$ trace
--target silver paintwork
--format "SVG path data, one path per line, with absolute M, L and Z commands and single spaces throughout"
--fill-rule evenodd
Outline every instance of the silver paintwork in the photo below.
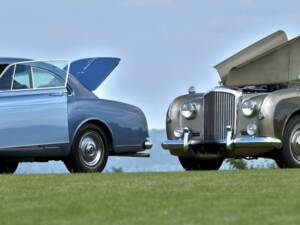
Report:
M 232 56 L 220 63 L 215 66 L 219 74 L 222 81 L 226 81 L 227 76 L 229 75 L 232 69 L 249 61 L 250 60 L 255 58 L 269 51 L 270 50 L 275 48 L 287 42 L 287 35 L 282 31 L 278 31 L 246 48 Z
M 258 42 L 233 56 L 216 66 L 223 83 L 228 86 L 232 87 L 239 86 L 271 84 L 281 84 L 299 82 L 300 60 L 300 37 L 288 40 L 285 33 L 283 31 L 279 31 Z
M 260 127 L 259 125 L 260 131 L 261 133 L 266 136 L 275 136 L 274 120 L 275 116 L 275 111 L 278 104 L 285 99 L 287 99 L 300 96 L 298 92 L 296 87 L 292 87 L 292 88 L 283 89 L 270 93 L 265 97 L 263 102 L 262 103 L 260 108 L 260 112 L 263 116 L 264 117 L 260 122 Z M 289 117 L 285 122 L 286 125 L 287 120 L 288 122 Z
M 187 152 L 194 143 L 193 151 L 203 154 L 223 154 L 223 147 L 218 149 L 218 147 L 213 145 L 225 145 L 227 152 L 223 157 L 233 157 L 237 158 L 250 156 L 263 157 L 273 157 L 273 150 L 282 148 L 282 140 L 286 125 L 292 116 L 300 114 L 300 97 L 299 88 L 300 82 L 299 78 L 300 64 L 300 37 L 290 40 L 287 39 L 286 35 L 283 31 L 279 31 L 247 48 L 219 64 L 216 67 L 221 78 L 222 87 L 217 87 L 210 92 L 205 94 L 199 93 L 179 96 L 170 105 L 167 116 L 167 134 L 168 140 L 163 142 L 163 146 L 170 149 L 170 152 L 174 155 L 186 157 L 194 157 L 194 155 L 188 155 Z M 193 101 L 200 105 L 205 112 L 201 111 L 197 112 L 195 119 L 189 121 L 183 118 L 179 112 L 180 108 L 184 103 Z M 241 108 L 241 104 L 245 101 L 250 99 L 255 100 L 257 103 L 255 112 L 251 115 L 243 115 Z M 192 136 L 191 140 L 184 138 L 175 140 L 173 133 L 175 128 L 188 128 Z M 291 149 L 295 150 L 296 154 L 300 156 L 300 132 L 296 131 L 291 142 Z M 212 95 L 205 99 L 207 95 L 212 92 L 222 93 L 220 92 L 231 93 L 235 96 L 235 104 L 226 104 L 226 96 L 219 98 L 219 94 Z M 257 125 L 257 132 L 253 137 L 247 134 L 247 125 L 252 123 Z M 235 106 L 235 112 L 234 125 L 231 121 L 232 116 L 223 116 L 222 112 L 233 114 L 231 110 Z M 209 122 L 214 126 L 204 126 L 206 119 L 206 115 L 212 115 L 208 112 L 214 113 Z M 231 126 L 227 133 L 223 129 L 225 124 L 230 124 Z M 221 130 L 221 138 L 217 135 L 211 135 Z M 229 96 L 230 102 L 233 102 L 233 97 Z M 251 88 L 245 86 L 256 86 Z M 203 134 L 208 134 L 205 138 Z M 210 145 L 206 145 L 208 140 Z M 189 136 L 187 132 L 185 136 Z M 214 129 L 208 129 L 214 127 Z

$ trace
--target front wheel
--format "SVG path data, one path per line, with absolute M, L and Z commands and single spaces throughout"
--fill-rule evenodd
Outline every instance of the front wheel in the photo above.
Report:
M 108 146 L 108 140 L 106 134 L 97 126 L 93 124 L 86 124 L 80 129 L 75 138 L 74 142 L 72 146 L 71 155 L 65 162 L 66 166 L 70 172 L 101 172 L 104 168 L 107 162 L 109 150 Z
M 282 137 L 283 146 L 278 159 L 275 159 L 279 167 L 294 168 L 300 168 L 300 115 L 296 115 L 289 120 L 284 131 L 283 138 Z
M 16 171 L 18 166 L 18 162 L 0 162 L 0 174 L 12 174 Z
M 184 169 L 188 171 L 192 171 L 207 170 L 218 170 L 221 166 L 223 162 L 223 159 L 205 160 L 200 160 L 195 158 L 179 157 L 178 156 L 179 161 Z

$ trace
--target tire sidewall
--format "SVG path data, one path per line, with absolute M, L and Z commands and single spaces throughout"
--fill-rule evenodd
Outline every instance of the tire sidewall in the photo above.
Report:
M 109 150 L 109 146 L 107 137 L 105 133 L 97 126 L 93 124 L 84 124 L 79 130 L 74 139 L 71 150 L 71 156 L 72 172 L 101 172 L 104 168 L 107 162 Z M 80 155 L 80 151 L 79 146 L 82 136 L 89 131 L 96 131 L 100 136 L 104 145 L 104 149 L 102 151 L 101 156 L 98 162 L 94 166 L 90 166 L 86 164 L 85 163 L 82 159 Z
M 281 154 L 283 162 L 285 166 L 285 167 L 294 168 L 300 168 L 300 161 L 299 159 L 297 160 L 292 152 L 292 150 L 290 144 L 291 136 L 295 127 L 300 124 L 300 115 L 299 115 L 292 117 L 288 122 L 284 131 L 283 138 L 283 148 Z
M 0 174 L 11 174 L 15 173 L 16 169 L 17 171 L 18 165 L 19 163 L 17 162 L 0 162 Z

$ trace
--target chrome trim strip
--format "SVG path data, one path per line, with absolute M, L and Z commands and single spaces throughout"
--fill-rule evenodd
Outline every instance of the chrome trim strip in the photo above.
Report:
M 233 148 L 238 147 L 259 147 L 259 148 L 263 147 L 267 147 L 272 148 L 279 149 L 282 147 L 282 143 L 279 139 L 271 137 L 263 137 L 257 136 L 255 137 L 243 137 L 235 138 L 232 142 Z
M 178 139 L 174 140 L 166 140 L 161 143 L 162 148 L 166 150 L 170 150 L 168 149 L 175 150 L 183 150 L 183 147 L 184 143 L 182 139 Z
M 5 91 L 9 91 L 13 90 L 14 77 L 16 70 L 16 65 L 12 65 L 14 66 L 12 78 L 11 82 L 11 86 L 10 90 L 3 90 Z M 1 75 L 0 79 L 2 77 Z M 8 67 L 10 67 L 9 65 Z
M 37 60 L 23 61 L 10 64 L 4 69 L 0 75 L 0 80 L 4 74 L 10 67 L 14 66 L 14 73 L 12 77 L 11 89 L 9 90 L 0 90 L 0 93 L 4 92 L 13 91 L 18 91 L 35 90 L 51 89 L 56 88 L 61 88 L 65 87 L 66 88 L 69 75 L 70 65 L 70 60 L 61 59 L 53 60 L 55 59 L 52 59 L 48 60 Z M 66 73 L 67 73 L 66 75 L 65 82 L 64 86 L 51 87 L 45 88 L 37 88 L 21 89 L 13 90 L 13 83 L 15 76 L 16 69 L 16 65 L 24 63 L 41 62 L 55 62 L 57 61 L 63 61 L 67 62 L 66 64 L 68 67 Z
M 1 91 L 0 89 L 0 93 L 13 92 L 26 92 L 33 91 L 46 90 L 61 89 L 66 89 L 65 87 L 61 86 L 59 87 L 52 87 L 44 88 L 30 89 L 31 88 L 27 89 L 21 89 L 9 90 Z
M 216 87 L 210 91 L 206 92 L 204 95 L 204 96 L 210 93 L 211 92 L 215 91 L 219 92 L 223 92 L 232 94 L 236 96 L 237 97 L 238 97 L 242 96 L 242 92 L 238 90 L 234 90 L 223 86 L 218 86 Z
M 61 142 L 57 143 L 46 143 L 35 145 L 30 144 L 30 145 L 13 146 L 0 147 L 0 151 L 3 151 L 13 149 L 19 149 L 32 147 L 34 148 L 39 147 L 43 148 L 52 145 L 50 146 L 57 145 L 70 144 L 70 142 Z
M 119 148 L 122 147 L 141 147 L 141 145 L 116 145 L 114 146 Z

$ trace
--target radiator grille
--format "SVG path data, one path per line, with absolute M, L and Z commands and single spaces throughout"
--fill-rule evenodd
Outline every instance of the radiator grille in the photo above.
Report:
M 235 95 L 225 92 L 220 92 L 214 91 L 207 94 L 204 99 L 204 140 L 221 140 L 226 138 L 226 126 L 230 125 L 233 128 L 235 128 Z

